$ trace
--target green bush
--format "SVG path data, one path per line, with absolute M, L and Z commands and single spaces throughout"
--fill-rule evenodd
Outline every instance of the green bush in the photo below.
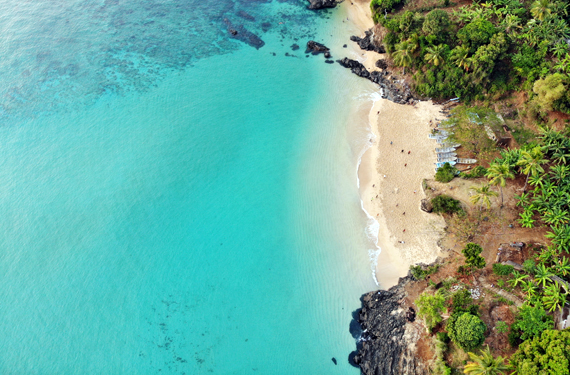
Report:
M 451 214 L 459 212 L 462 210 L 460 202 L 449 196 L 445 195 L 440 195 L 430 200 L 433 208 L 433 212 L 438 213 L 444 213 Z
M 441 314 L 445 307 L 445 297 L 441 294 L 437 292 L 433 295 L 427 292 L 423 292 L 414 303 L 418 306 L 418 317 L 422 318 L 425 322 L 426 328 L 430 331 L 439 323 L 443 320 Z
M 522 341 L 538 336 L 544 331 L 553 328 L 554 324 L 552 319 L 541 306 L 535 306 L 533 307 L 526 305 L 519 310 L 519 313 L 515 321 L 512 326 L 512 330 L 515 331 Z
M 450 342 L 450 340 L 449 336 L 447 332 L 438 332 L 436 335 L 438 340 L 446 344 Z
M 506 323 L 502 321 L 498 321 L 495 327 L 497 331 L 497 332 L 501 333 L 505 333 L 509 331 L 509 325 Z
M 570 374 L 569 364 L 570 362 L 570 330 L 559 331 L 555 330 L 544 330 L 541 335 L 522 343 L 517 351 L 511 358 L 511 364 L 518 375 L 539 375 L 543 374 L 556 375 L 566 375 Z
M 377 12 L 384 13 L 384 11 L 389 12 L 391 12 L 396 6 L 400 5 L 403 1 L 404 0 L 372 0 L 370 4 L 371 9 L 373 12 Z
M 514 270 L 514 267 L 510 265 L 504 265 L 499 263 L 495 263 L 494 265 L 493 263 L 493 271 L 496 275 L 501 276 L 507 276 L 511 274 Z
M 466 259 L 466 263 L 468 267 L 481 269 L 485 267 L 486 263 L 484 258 L 480 256 L 483 249 L 480 245 L 473 243 L 468 243 L 462 251 Z
M 468 179 L 471 178 L 477 178 L 485 176 L 487 172 L 487 169 L 482 166 L 479 165 L 469 172 L 461 172 L 459 175 L 460 178 Z
M 465 313 L 452 315 L 448 323 L 448 330 L 451 340 L 466 351 L 473 351 L 481 346 L 485 338 L 486 327 L 482 320 L 478 317 L 466 312 Z
M 462 289 L 453 294 L 452 301 L 452 307 L 453 313 L 465 312 L 469 311 L 469 307 L 473 304 L 473 300 L 470 291 L 466 289 Z
M 534 274 L 536 270 L 536 266 L 534 261 L 532 259 L 528 259 L 524 261 L 522 266 L 524 271 L 530 274 Z
M 449 16 L 446 11 L 441 10 L 437 9 L 433 10 L 426 15 L 425 20 L 423 24 L 422 29 L 426 35 L 439 35 L 446 31 L 450 24 Z
M 436 181 L 445 183 L 449 182 L 455 177 L 457 173 L 457 169 L 452 166 L 448 163 L 445 163 L 442 167 L 438 168 L 435 175 L 435 179 Z
M 411 267 L 410 265 L 410 271 L 413 277 L 417 280 L 422 280 L 426 278 L 428 276 L 437 272 L 439 268 L 439 265 L 427 266 L 429 267 L 416 266 L 412 265 Z

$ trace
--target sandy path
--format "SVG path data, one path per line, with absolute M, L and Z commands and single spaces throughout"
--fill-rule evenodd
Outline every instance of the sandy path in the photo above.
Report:
M 382 287 L 387 288 L 397 283 L 398 278 L 407 274 L 410 265 L 416 263 L 431 263 L 441 253 L 437 243 L 443 234 L 444 219 L 434 214 L 428 214 L 420 210 L 421 199 L 425 197 L 421 186 L 423 179 L 434 178 L 436 156 L 434 150 L 436 142 L 427 138 L 430 131 L 430 120 L 442 119 L 441 107 L 430 102 L 420 102 L 414 106 L 398 104 L 382 99 L 376 101 L 369 115 L 371 129 L 376 137 L 371 147 L 363 156 L 359 171 L 361 195 L 366 211 L 379 222 L 378 244 L 381 249 L 376 270 L 376 277 Z M 349 19 L 362 31 L 360 37 L 364 36 L 364 31 L 373 26 L 368 1 L 348 0 L 343 3 L 346 8 Z M 376 53 L 358 50 L 359 60 L 370 70 L 376 69 L 374 63 L 384 55 Z

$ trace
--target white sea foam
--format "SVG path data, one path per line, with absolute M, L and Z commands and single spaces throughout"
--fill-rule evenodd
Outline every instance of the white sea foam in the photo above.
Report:
M 365 230 L 367 237 L 371 240 L 375 247 L 368 250 L 372 274 L 375 284 L 379 285 L 376 275 L 376 271 L 379 253 L 381 253 L 381 249 L 378 245 L 378 235 L 380 226 L 378 221 L 366 211 L 361 196 L 361 208 L 368 218 Z M 372 123 L 368 122 L 368 132 L 367 136 L 372 142 L 365 142 L 366 146 L 361 151 L 358 157 L 356 172 L 357 186 L 360 189 L 360 180 L 358 174 L 364 153 L 373 145 L 373 142 L 376 138 L 375 134 L 371 130 Z M 358 98 L 362 100 L 372 101 L 372 106 L 370 111 L 373 111 L 374 103 L 382 98 L 382 92 L 375 92 L 361 94 Z

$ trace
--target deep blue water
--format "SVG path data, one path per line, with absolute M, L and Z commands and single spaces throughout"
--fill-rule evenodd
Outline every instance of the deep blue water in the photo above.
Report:
M 316 13 L 306 10 L 304 2 L 226 1 L 6 1 L 0 4 L 0 322 L 0 373 L 14 374 L 358 374 L 345 360 L 355 344 L 347 329 L 360 294 L 373 288 L 365 229 L 367 222 L 356 187 L 356 163 L 367 139 L 366 125 L 351 117 L 352 108 L 369 104 L 357 95 L 373 89 L 337 65 L 324 64 L 322 56 L 304 57 L 303 46 L 312 37 L 337 48 L 347 41 L 350 26 L 337 22 L 343 11 Z M 266 44 L 259 50 L 229 37 L 224 18 L 259 35 Z M 295 42 L 302 47 L 296 52 L 289 47 Z

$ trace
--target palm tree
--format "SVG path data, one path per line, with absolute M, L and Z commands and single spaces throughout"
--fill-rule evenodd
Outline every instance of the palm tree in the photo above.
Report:
M 547 232 L 544 237 L 551 239 L 553 245 L 557 246 L 561 251 L 568 251 L 570 248 L 570 227 L 565 225 L 563 226 L 555 226 L 551 227 L 552 232 Z
M 528 181 L 532 187 L 533 186 L 539 187 L 542 189 L 544 185 L 544 177 L 541 175 L 531 175 Z
M 427 47 L 426 50 L 427 53 L 425 54 L 424 58 L 427 62 L 436 66 L 438 66 L 443 63 L 444 63 L 444 56 L 445 50 L 446 45 L 442 44 L 439 45 L 431 47 Z
M 532 16 L 536 19 L 543 21 L 547 16 L 551 14 L 551 10 L 552 6 L 550 0 L 537 0 L 532 4 L 531 11 Z
M 550 277 L 555 275 L 543 264 L 545 263 L 541 263 L 536 267 L 535 282 L 536 280 L 539 285 L 542 285 L 542 288 L 546 286 L 547 282 L 551 282 L 551 281 Z
M 476 193 L 470 197 L 470 201 L 474 204 L 476 204 L 481 201 L 489 209 L 491 205 L 490 197 L 496 197 L 498 194 L 490 189 L 490 187 L 488 184 L 478 188 L 472 187 L 470 190 Z
M 569 258 L 562 257 L 555 263 L 554 267 L 557 273 L 563 276 L 564 277 L 570 274 L 570 263 L 568 259 Z
M 544 290 L 544 295 L 542 299 L 544 306 L 548 311 L 552 312 L 558 309 L 564 305 L 566 301 L 566 293 L 562 293 L 560 289 L 559 285 L 556 280 L 555 283 L 547 286 Z
M 514 173 L 510 169 L 508 165 L 504 164 L 492 163 L 488 169 L 486 175 L 487 178 L 490 178 L 490 185 L 497 185 L 500 187 L 501 203 L 501 207 L 503 207 L 503 192 L 502 188 L 506 185 L 506 179 L 510 178 L 514 178 Z
M 550 209 L 546 210 L 543 216 L 543 220 L 546 224 L 557 226 L 561 224 L 566 224 L 570 220 L 570 216 L 568 212 L 564 209 L 558 206 L 555 206 Z
M 516 206 L 519 207 L 526 207 L 530 205 L 530 198 L 529 193 L 525 193 L 523 192 L 520 196 L 516 195 L 515 196 L 515 197 L 517 200 Z
M 559 59 L 561 58 L 568 53 L 568 45 L 564 42 L 557 42 L 552 48 L 552 52 L 555 57 Z
M 516 287 L 518 284 L 522 284 L 524 281 L 528 276 L 529 275 L 519 273 L 518 271 L 513 271 L 512 276 L 512 278 L 508 281 L 509 283 L 512 287 Z
M 568 166 L 564 165 L 557 165 L 552 167 L 551 166 L 550 173 L 553 177 L 553 178 L 559 182 L 563 182 L 567 177 L 570 171 Z
M 549 161 L 545 159 L 541 147 L 537 146 L 529 151 L 522 151 L 520 160 L 516 163 L 521 167 L 521 171 L 527 175 L 524 188 L 523 190 L 526 191 L 529 176 L 532 174 L 533 176 L 544 172 L 544 170 L 541 165 L 546 163 Z
M 392 54 L 394 61 L 395 65 L 404 67 L 404 75 L 405 73 L 405 68 L 411 66 L 413 62 L 413 54 L 417 47 L 417 45 L 409 40 L 403 42 L 396 45 L 396 51 Z
M 468 72 L 471 65 L 471 61 L 468 56 L 469 56 L 469 48 L 463 45 L 461 45 L 453 49 L 451 58 L 455 63 L 455 64 L 461 68 L 464 68 Z
M 505 18 L 502 23 L 505 27 L 505 32 L 510 33 L 514 28 L 518 28 L 520 23 L 520 19 L 517 15 L 507 14 Z
M 521 214 L 520 212 L 520 217 L 519 222 L 523 228 L 533 228 L 535 220 L 533 218 L 534 214 L 531 209 L 531 211 L 524 210 Z
M 528 281 L 522 281 L 521 283 L 521 287 L 523 291 L 527 294 L 527 298 L 529 299 L 536 295 L 536 291 L 537 289 L 536 284 L 535 284 L 530 280 Z
M 498 375 L 502 374 L 510 368 L 505 362 L 504 358 L 500 356 L 494 358 L 491 353 L 488 344 L 486 349 L 481 351 L 481 355 L 477 355 L 473 353 L 469 352 L 468 354 L 471 360 L 464 368 L 464 374 L 475 375 Z

